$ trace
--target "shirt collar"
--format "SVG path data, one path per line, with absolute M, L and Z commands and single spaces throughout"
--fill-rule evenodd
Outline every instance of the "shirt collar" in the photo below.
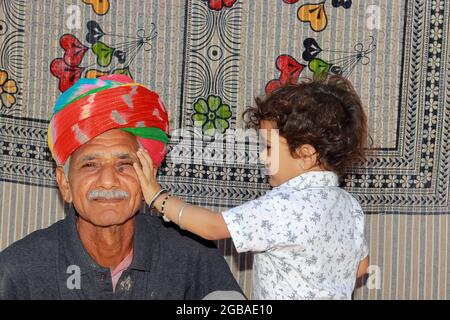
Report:
M 335 187 L 339 186 L 339 181 L 338 177 L 334 172 L 328 171 L 310 171 L 312 172 L 307 172 L 292 178 L 279 186 L 280 187 L 291 187 L 303 189 L 314 187 Z
M 104 271 L 109 269 L 102 267 L 95 262 L 87 252 L 82 243 L 76 225 L 77 215 L 72 205 L 62 226 L 61 233 L 59 236 L 61 245 L 63 246 L 61 252 L 65 261 L 61 265 L 75 265 L 80 267 L 80 273 L 85 274 L 94 271 Z M 135 230 L 133 240 L 133 259 L 130 268 L 147 271 L 151 270 L 152 258 L 159 248 L 159 241 L 157 225 L 148 223 L 141 213 L 136 214 Z
M 131 249 L 129 253 L 127 255 L 114 269 L 110 268 L 112 278 L 116 277 L 116 275 L 120 274 L 130 266 L 133 258 L 133 249 Z

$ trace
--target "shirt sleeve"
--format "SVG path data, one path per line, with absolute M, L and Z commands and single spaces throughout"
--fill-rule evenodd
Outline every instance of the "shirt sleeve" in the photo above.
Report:
M 369 254 L 369 249 L 368 244 L 365 238 L 363 238 L 363 243 L 361 249 L 361 254 L 362 252 L 361 256 L 360 261 L 367 257 Z
M 365 224 L 364 213 L 360 205 L 357 201 L 357 200 L 352 197 L 353 203 L 355 207 L 355 211 L 354 217 L 356 220 L 356 231 L 355 233 L 357 237 L 357 239 L 356 239 L 359 244 L 359 249 L 360 255 L 359 259 L 360 261 L 367 257 L 369 254 L 369 249 L 367 241 L 365 235 Z
M 226 223 L 232 239 L 237 251 L 242 252 L 252 251 L 256 252 L 261 251 L 266 251 L 281 240 L 283 229 L 279 225 L 283 219 L 279 216 L 283 209 L 289 210 L 281 197 L 272 190 L 265 195 L 257 199 L 245 203 L 239 206 L 222 212 L 223 217 Z

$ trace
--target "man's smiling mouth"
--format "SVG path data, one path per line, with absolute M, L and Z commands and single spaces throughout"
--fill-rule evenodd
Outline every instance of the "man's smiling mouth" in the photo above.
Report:
M 98 199 L 93 199 L 90 201 L 95 201 L 95 202 L 107 204 L 110 203 L 117 203 L 122 201 L 126 199 L 126 198 L 113 199 L 97 198 Z

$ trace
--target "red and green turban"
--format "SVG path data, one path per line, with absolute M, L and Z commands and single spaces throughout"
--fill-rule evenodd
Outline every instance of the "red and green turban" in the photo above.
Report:
M 60 96 L 55 106 L 48 129 L 48 144 L 54 158 L 58 165 L 63 165 L 73 152 L 80 146 L 99 135 L 111 129 L 120 129 L 132 133 L 149 153 L 155 165 L 160 165 L 167 151 L 169 127 L 168 118 L 164 105 L 156 93 L 135 82 L 130 78 L 124 75 L 109 75 L 94 79 L 80 79 Z

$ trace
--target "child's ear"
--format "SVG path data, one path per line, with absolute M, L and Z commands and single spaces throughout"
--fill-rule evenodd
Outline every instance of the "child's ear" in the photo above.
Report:
M 64 200 L 69 203 L 73 202 L 72 201 L 72 196 L 70 188 L 69 182 L 65 174 L 64 169 L 61 165 L 56 168 L 56 178 L 59 188 Z
M 300 152 L 302 157 L 310 157 L 315 156 L 317 151 L 316 151 L 315 147 L 310 144 L 305 144 L 300 147 Z
M 296 152 L 298 157 L 301 158 L 309 158 L 315 155 L 316 154 L 316 150 L 313 145 L 308 144 L 304 144 L 297 148 Z
M 297 154 L 300 159 L 302 159 L 304 169 L 308 170 L 313 167 L 317 165 L 318 160 L 318 156 L 317 151 L 313 145 L 309 144 L 305 144 L 300 146 L 297 150 Z

